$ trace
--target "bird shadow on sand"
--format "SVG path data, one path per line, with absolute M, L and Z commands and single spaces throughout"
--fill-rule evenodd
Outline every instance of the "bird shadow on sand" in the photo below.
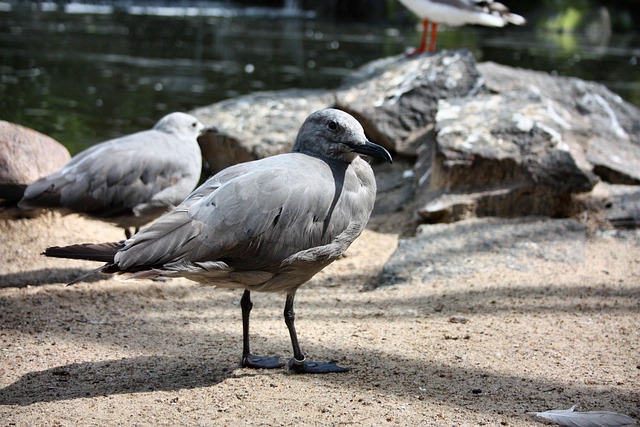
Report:
M 0 405 L 28 405 L 39 402 L 46 402 L 129 393 L 139 393 L 160 390 L 166 391 L 205 387 L 219 383 L 230 375 L 228 366 L 223 363 L 220 367 L 216 367 L 214 361 L 197 357 L 179 356 L 157 356 L 153 355 L 106 361 L 74 363 L 45 370 L 26 373 L 16 382 L 0 390 Z
M 324 383 L 332 388 L 353 389 L 356 383 L 359 389 L 368 389 L 384 395 L 417 395 L 421 399 L 440 401 L 445 398 L 452 403 L 471 410 L 501 413 L 516 411 L 524 416 L 526 412 L 548 406 L 550 401 L 557 405 L 570 405 L 585 395 L 593 396 L 605 406 L 634 415 L 634 406 L 638 396 L 636 392 L 618 392 L 615 396 L 607 389 L 597 390 L 585 385 L 568 385 L 561 382 L 505 375 L 472 367 L 461 368 L 432 364 L 417 363 L 409 358 L 391 359 L 383 352 L 356 352 L 349 352 L 347 357 L 352 362 L 358 361 L 349 373 L 314 376 L 312 381 Z M 218 367 L 215 359 L 192 356 L 165 356 L 155 355 L 103 361 L 76 363 L 24 374 L 19 380 L 0 390 L 0 405 L 28 406 L 39 402 L 50 402 L 124 394 L 204 388 L 218 385 L 228 378 L 267 375 L 288 375 L 291 382 L 309 382 L 309 375 L 290 374 L 285 368 L 272 371 L 254 370 L 237 370 L 226 359 L 218 360 Z M 511 394 L 517 391 L 519 397 L 515 399 Z M 526 403 L 521 402 L 522 396 L 527 396 Z
M 80 277 L 93 271 L 93 269 L 63 268 L 45 268 L 41 269 L 4 274 L 0 274 L 0 288 L 11 288 L 9 287 L 21 288 L 29 286 L 39 286 L 60 283 L 68 283 Z M 83 282 L 94 282 L 105 279 L 99 274 L 94 274 L 83 278 Z
M 576 300 L 576 296 L 601 298 L 594 310 L 626 313 L 637 298 L 636 288 L 603 291 L 600 284 L 577 289 L 531 286 L 516 283 L 482 292 L 458 288 L 439 298 L 429 294 L 408 300 L 391 292 L 379 303 L 369 302 L 369 298 L 355 298 L 351 304 L 345 301 L 345 321 L 355 323 L 344 328 L 344 336 L 334 339 L 314 335 L 312 324 L 304 325 L 304 319 L 335 320 L 337 304 L 321 291 L 300 300 L 304 349 L 315 360 L 328 360 L 337 356 L 340 365 L 353 368 L 349 373 L 313 376 L 290 374 L 286 368 L 269 371 L 237 369 L 241 335 L 239 308 L 233 303 L 239 295 L 224 291 L 193 290 L 187 284 L 166 288 L 157 284 L 141 285 L 134 290 L 128 287 L 77 287 L 69 297 L 78 312 L 64 321 L 51 321 L 50 310 L 61 305 L 56 298 L 52 304 L 38 304 L 41 295 L 29 295 L 19 298 L 6 297 L 3 302 L 9 314 L 4 325 L 23 334 L 44 334 L 54 340 L 61 336 L 84 340 L 90 349 L 95 336 L 105 345 L 126 346 L 137 353 L 154 348 L 157 354 L 62 364 L 46 369 L 25 371 L 0 391 L 0 405 L 28 406 L 34 404 L 114 395 L 199 389 L 220 386 L 227 378 L 273 376 L 303 387 L 320 384 L 329 389 L 342 389 L 352 394 L 361 389 L 382 396 L 413 396 L 427 404 L 445 402 L 469 410 L 495 415 L 517 413 L 526 418 L 526 412 L 558 407 L 568 407 L 587 398 L 606 409 L 637 416 L 638 392 L 627 387 L 581 381 L 580 372 L 570 381 L 523 369 L 521 374 L 488 368 L 482 364 L 464 363 L 461 358 L 476 338 L 483 340 L 484 335 L 472 334 L 470 340 L 441 338 L 435 341 L 442 352 L 454 352 L 443 361 L 425 359 L 418 351 L 408 354 L 383 343 L 374 347 L 357 335 L 369 335 L 381 318 L 403 325 L 403 315 L 390 313 L 388 307 L 405 307 L 408 316 L 419 314 L 426 322 L 461 312 L 472 322 L 487 315 L 499 315 L 502 311 L 513 312 L 513 300 L 522 301 L 517 310 L 539 315 L 572 309 L 565 304 Z M 266 332 L 254 332 L 255 349 L 267 353 L 280 353 L 288 359 L 290 344 L 285 332 Z M 278 298 L 266 295 L 258 299 L 253 318 L 257 324 L 270 320 Z M 108 325 L 67 321 L 90 312 L 95 319 L 110 318 Z M 215 325 L 227 322 L 237 322 L 232 333 Z M 204 329 L 196 337 L 186 325 L 200 325 Z M 55 287 L 50 294 L 65 296 L 70 290 Z M 575 313 L 589 314 L 584 300 Z M 23 307 L 31 311 L 27 322 L 22 319 Z M 523 348 L 532 343 L 525 339 L 520 344 Z M 144 346 L 140 336 L 150 339 Z M 169 317 L 158 317 L 154 313 L 163 313 Z M 418 348 L 427 345 L 416 341 Z M 541 293 L 546 300 L 538 301 Z

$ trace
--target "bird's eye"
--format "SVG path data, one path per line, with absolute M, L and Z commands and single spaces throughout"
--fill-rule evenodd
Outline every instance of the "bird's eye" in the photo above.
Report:
M 193 122 L 192 125 L 193 128 L 196 128 L 197 126 L 197 122 Z
M 336 122 L 332 120 L 332 121 L 329 122 L 328 125 L 327 125 L 330 130 L 334 131 L 338 129 L 338 126 L 337 122 Z

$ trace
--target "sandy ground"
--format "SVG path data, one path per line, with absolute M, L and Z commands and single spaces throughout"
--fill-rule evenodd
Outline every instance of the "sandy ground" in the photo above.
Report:
M 63 283 L 97 264 L 44 258 L 38 254 L 47 246 L 90 241 L 121 240 L 122 230 L 73 216 L 61 217 L 52 214 L 36 219 L 0 223 L 0 425 L 37 426 L 109 425 L 174 426 L 238 425 L 479 426 L 540 426 L 544 423 L 527 413 L 578 405 L 578 410 L 610 410 L 640 418 L 640 246 L 634 241 L 591 237 L 587 242 L 585 264 L 574 266 L 539 261 L 532 272 L 519 272 L 491 265 L 474 276 L 435 280 L 369 290 L 398 242 L 392 222 L 377 219 L 344 256 L 300 289 L 296 302 L 297 326 L 303 349 L 311 360 L 334 360 L 353 369 L 348 373 L 324 375 L 295 375 L 284 369 L 260 371 L 238 368 L 241 349 L 240 293 L 198 286 L 185 280 L 126 282 L 102 279 L 67 287 Z M 289 338 L 282 319 L 283 295 L 253 294 L 252 342 L 255 353 L 291 355 Z

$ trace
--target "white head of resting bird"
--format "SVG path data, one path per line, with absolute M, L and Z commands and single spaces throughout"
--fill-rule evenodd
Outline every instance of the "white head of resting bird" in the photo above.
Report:
M 125 229 L 126 236 L 131 237 L 130 228 L 139 228 L 176 206 L 195 188 L 200 178 L 202 163 L 202 156 L 197 140 L 204 127 L 195 117 L 181 112 L 175 112 L 165 116 L 151 129 L 99 143 L 77 154 L 61 169 L 30 184 L 17 206 L 24 209 L 48 208 L 60 210 L 64 213 L 75 213 L 112 223 Z
M 274 368 L 284 366 L 277 356 L 256 356 L 250 353 L 249 336 L 249 316 L 252 306 L 250 292 L 281 292 L 286 294 L 284 317 L 294 351 L 288 367 L 295 372 L 307 373 L 343 372 L 347 369 L 330 362 L 324 363 L 307 361 L 300 348 L 294 324 L 294 298 L 298 288 L 326 266 L 338 258 L 362 232 L 372 212 L 376 193 L 376 183 L 372 168 L 359 155 L 365 155 L 391 162 L 391 156 L 384 148 L 368 140 L 360 123 L 347 113 L 334 109 L 324 109 L 311 114 L 300 128 L 292 152 L 232 166 L 217 173 L 198 188 L 179 206 L 122 243 L 87 244 L 47 248 L 45 256 L 94 260 L 108 263 L 95 271 L 118 274 L 130 278 L 184 277 L 206 285 L 244 290 L 241 302 L 243 325 L 243 349 L 241 363 L 243 367 Z
M 428 27 L 431 22 L 431 36 L 428 48 L 429 53 L 435 51 L 438 24 L 446 24 L 452 26 L 459 26 L 467 24 L 475 24 L 494 27 L 502 27 L 509 23 L 516 25 L 524 25 L 527 21 L 521 16 L 510 12 L 506 5 L 490 0 L 400 0 L 408 9 L 421 18 L 423 27 L 420 46 L 409 54 L 410 56 L 426 52 Z

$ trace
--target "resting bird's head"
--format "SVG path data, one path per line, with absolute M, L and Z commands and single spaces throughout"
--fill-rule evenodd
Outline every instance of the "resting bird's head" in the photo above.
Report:
M 201 134 L 205 127 L 197 118 L 188 114 L 180 112 L 173 112 L 160 119 L 152 129 L 189 138 L 196 138 Z
M 391 156 L 385 148 L 368 140 L 361 125 L 354 117 L 343 111 L 329 108 L 312 113 L 305 121 L 300 129 L 293 148 L 293 152 L 299 152 L 315 156 L 339 160 L 350 163 L 360 154 L 366 155 L 387 161 L 392 162 Z

